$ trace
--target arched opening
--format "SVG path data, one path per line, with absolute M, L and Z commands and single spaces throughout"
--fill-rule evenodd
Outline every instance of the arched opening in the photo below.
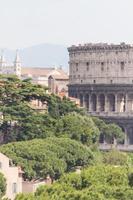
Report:
M 133 112 L 133 94 L 129 94 L 127 103 L 128 105 L 128 110 L 129 112 Z
M 102 144 L 104 143 L 105 139 L 105 137 L 103 133 L 101 133 L 99 137 L 99 143 Z
M 133 127 L 130 127 L 128 130 L 128 140 L 130 145 L 133 145 Z
M 80 106 L 83 107 L 83 94 L 80 94 Z
M 125 138 L 121 141 L 118 141 L 118 144 L 123 144 L 124 146 L 126 135 L 125 128 L 122 126 L 118 124 L 121 129 L 122 129 L 123 133 L 125 133 L 125 137 L 124 135 Z
M 89 95 L 87 93 L 85 96 L 85 107 L 88 111 L 89 109 Z
M 100 94 L 98 98 L 99 104 L 99 111 L 103 112 L 104 110 L 105 112 L 105 95 L 104 94 Z
M 78 98 L 78 96 L 79 95 L 75 94 L 75 98 Z
M 95 94 L 92 94 L 91 99 L 91 110 L 95 112 L 96 111 L 97 103 L 97 98 Z
M 110 112 L 114 112 L 115 110 L 115 96 L 113 94 L 109 94 L 108 97 L 108 109 Z

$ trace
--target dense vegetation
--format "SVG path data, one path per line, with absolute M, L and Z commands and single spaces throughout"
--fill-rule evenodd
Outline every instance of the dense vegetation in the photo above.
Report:
M 8 156 L 12 159 L 15 164 L 22 166 L 25 172 L 24 177 L 29 179 L 38 178 L 45 178 L 48 174 L 55 179 L 56 179 L 62 174 L 69 171 L 74 169 L 77 166 L 86 166 L 93 162 L 94 157 L 93 154 L 90 149 L 75 141 L 65 138 L 49 138 L 44 140 L 40 139 L 37 140 L 37 139 L 30 141 L 12 143 L 5 145 L 3 145 L 0 149 L 0 151 Z
M 130 168 L 133 164 L 133 158 L 132 153 L 128 155 L 128 154 L 119 152 L 114 149 L 110 152 L 102 153 L 98 150 L 98 143 L 101 138 L 111 143 L 123 142 L 124 135 L 120 127 L 115 124 L 106 124 L 103 120 L 93 117 L 88 116 L 83 109 L 78 108 L 75 104 L 65 97 L 62 99 L 55 95 L 50 95 L 46 93 L 46 88 L 39 85 L 32 84 L 30 79 L 24 80 L 20 80 L 14 76 L 10 77 L 2 77 L 0 79 L 0 83 L 2 87 L 0 87 L 0 110 L 2 114 L 0 122 L 0 138 L 3 137 L 2 146 L 0 147 L 0 151 L 12 159 L 14 163 L 21 166 L 24 171 L 24 178 L 31 180 L 31 179 L 44 178 L 49 174 L 53 179 L 60 180 L 50 186 L 39 188 L 35 195 L 19 195 L 15 200 L 90 200 L 117 200 L 131 200 L 133 195 L 132 189 L 133 183 L 133 174 Z M 31 107 L 31 100 L 38 100 L 43 103 L 47 103 L 48 108 L 48 112 L 39 112 Z M 81 174 L 70 173 L 78 166 L 81 166 L 83 170 Z M 0 190 L 4 193 L 0 185 Z M 114 144 L 111 148 L 115 148 Z
M 35 194 L 36 195 L 20 195 L 15 199 L 18 200 L 22 199 L 29 200 L 51 200 L 49 199 L 56 200 L 90 200 L 133 200 L 133 192 L 132 183 L 130 182 L 130 178 L 132 175 L 132 169 L 118 166 L 119 167 L 111 166 L 106 166 L 100 165 L 102 166 L 97 166 L 89 167 L 89 168 L 82 171 L 81 174 L 71 173 L 62 177 L 59 181 L 55 183 L 51 186 L 40 187 Z
M 6 180 L 3 175 L 4 174 L 0 173 L 0 199 L 5 195 L 6 187 Z
M 82 110 L 77 108 L 75 104 L 68 99 L 64 97 L 62 101 L 58 96 L 52 95 L 48 95 L 46 92 L 46 88 L 39 85 L 35 85 L 30 82 L 32 81 L 28 79 L 26 80 L 20 80 L 15 77 L 0 77 L 0 83 L 2 87 L 0 87 L 0 111 L 3 113 L 0 125 L 0 133 L 4 140 L 4 143 L 15 141 L 26 140 L 37 138 L 44 138 L 48 136 L 53 132 L 53 128 L 56 120 L 61 116 L 74 111 L 78 113 L 82 113 Z M 30 106 L 30 102 L 36 99 L 43 103 L 47 102 L 48 106 L 48 114 L 44 112 L 43 113 L 39 113 Z

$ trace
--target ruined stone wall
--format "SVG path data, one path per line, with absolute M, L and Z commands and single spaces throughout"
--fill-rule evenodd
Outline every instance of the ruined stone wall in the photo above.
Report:
M 70 84 L 95 84 L 93 83 L 102 84 L 121 84 L 125 83 L 129 84 L 133 83 L 133 48 L 131 45 L 127 45 L 123 43 L 119 45 L 97 44 L 90 44 L 75 46 L 68 48 L 70 58 L 69 65 Z

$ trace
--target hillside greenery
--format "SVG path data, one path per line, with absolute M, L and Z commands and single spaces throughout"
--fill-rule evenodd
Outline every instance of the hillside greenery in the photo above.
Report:
M 56 179 L 65 172 L 73 171 L 76 166 L 83 166 L 83 167 L 87 166 L 91 164 L 94 158 L 92 151 L 87 147 L 73 140 L 66 138 L 61 138 L 59 139 L 55 137 L 56 138 L 38 139 L 37 141 L 37 139 L 30 141 L 11 143 L 4 145 L 0 147 L 0 152 L 4 153 L 6 155 L 11 158 L 14 163 L 22 167 L 25 173 L 24 176 L 25 180 L 26 178 L 30 179 L 44 178 L 49 174 L 52 178 Z
M 0 76 L 0 110 L 1 114 L 0 125 L 0 138 L 4 138 L 0 147 L 0 151 L 11 159 L 15 165 L 21 166 L 24 172 L 23 178 L 28 180 L 44 178 L 48 175 L 57 182 L 52 185 L 39 188 L 35 194 L 29 194 L 27 195 L 21 194 L 16 197 L 16 200 L 98 200 L 133 200 L 133 194 L 132 190 L 133 184 L 133 173 L 132 169 L 133 163 L 133 154 L 123 153 L 115 150 L 115 146 L 112 145 L 112 150 L 109 152 L 101 152 L 97 149 L 100 138 L 112 144 L 113 142 L 122 143 L 124 138 L 124 134 L 119 126 L 115 124 L 109 124 L 98 118 L 87 115 L 84 110 L 78 107 L 66 97 L 62 98 L 52 94 L 51 95 L 47 94 L 47 88 L 39 85 L 32 84 L 31 79 L 21 80 L 14 76 Z M 38 112 L 38 110 L 33 109 L 30 103 L 33 100 L 38 100 L 43 103 L 47 103 L 48 108 L 47 112 Z M 3 196 L 5 192 L 6 183 L 4 178 L 0 173 L 0 195 Z M 78 165 L 82 168 L 81 174 L 72 173 Z
M 2 173 L 0 173 L 0 199 L 5 195 L 6 189 L 6 180 Z
M 133 190 L 132 185 L 130 182 L 130 177 L 132 176 L 132 172 L 133 172 L 132 168 L 127 168 L 119 166 L 118 167 L 112 166 L 106 166 L 100 165 L 98 166 L 93 166 L 88 168 L 84 170 L 82 170 L 81 174 L 72 173 L 62 176 L 57 182 L 50 186 L 43 186 L 38 189 L 37 190 L 35 194 L 31 195 L 21 195 L 21 194 L 16 197 L 16 200 L 50 200 L 50 199 L 55 200 L 89 200 L 133 200 Z

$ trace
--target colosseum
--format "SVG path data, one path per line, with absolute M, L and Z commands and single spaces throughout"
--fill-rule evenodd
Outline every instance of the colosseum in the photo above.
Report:
M 94 44 L 88 44 L 76 46 L 72 46 L 68 48 L 69 56 L 69 73 L 70 77 L 69 88 L 69 96 L 81 99 L 80 100 L 80 105 L 84 107 L 90 115 L 97 116 L 106 120 L 110 122 L 116 123 L 122 128 L 125 133 L 125 139 L 122 145 L 119 144 L 117 147 L 121 150 L 133 150 L 133 46 L 124 43 L 118 44 L 120 45 L 102 43 Z M 109 143 L 108 145 L 104 140 L 101 148 L 105 149 L 110 148 Z

